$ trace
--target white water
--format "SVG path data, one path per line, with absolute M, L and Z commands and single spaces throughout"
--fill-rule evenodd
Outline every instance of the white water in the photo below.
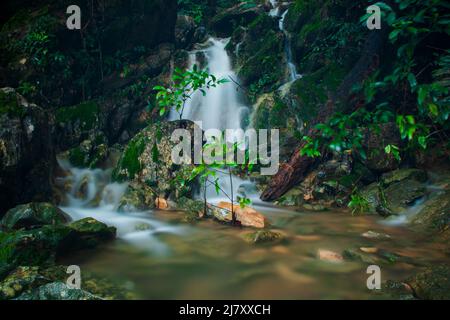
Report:
M 281 15 L 281 19 L 279 21 L 279 29 L 284 33 L 285 37 L 285 48 L 287 63 L 287 65 L 289 73 L 289 79 L 291 82 L 296 80 L 302 77 L 297 71 L 296 67 L 293 61 L 292 55 L 292 51 L 290 37 L 289 33 L 285 30 L 284 26 L 284 22 L 287 14 L 288 14 L 288 9 Z
M 270 0 L 272 8 L 268 14 L 272 17 L 279 17 L 279 30 L 284 33 L 285 39 L 285 52 L 287 63 L 287 67 L 289 75 L 289 79 L 288 83 L 292 82 L 302 77 L 302 75 L 298 73 L 295 65 L 293 61 L 291 43 L 290 39 L 290 35 L 287 31 L 284 26 L 285 19 L 288 13 L 289 9 L 285 10 L 280 16 L 281 8 L 281 4 L 276 0 Z
M 270 0 L 271 6 L 272 4 L 272 9 L 270 10 L 269 15 L 273 17 L 277 17 L 279 16 L 279 12 L 280 10 L 279 5 L 277 0 Z
M 68 162 L 59 159 L 58 161 L 61 168 L 65 170 L 68 174 L 65 178 L 60 178 L 57 182 L 61 185 L 68 184 L 72 186 L 67 195 L 67 202 L 60 208 L 65 212 L 74 220 L 82 219 L 87 217 L 91 217 L 106 224 L 117 228 L 117 236 L 118 238 L 159 255 L 166 255 L 169 251 L 169 247 L 158 239 L 158 234 L 166 233 L 179 234 L 181 235 L 187 233 L 187 227 L 183 227 L 173 226 L 159 221 L 152 217 L 152 212 L 138 212 L 140 211 L 122 213 L 117 210 L 119 202 L 127 187 L 127 184 L 114 183 L 110 182 L 111 170 L 91 169 L 80 169 L 71 167 Z
M 217 86 L 206 91 L 206 97 L 200 92 L 194 93 L 191 99 L 187 103 L 182 118 L 194 121 L 201 121 L 203 130 L 213 129 L 217 129 L 222 131 L 228 129 L 241 129 L 244 117 L 248 116 L 248 107 L 243 103 L 236 82 L 238 79 L 232 68 L 231 60 L 225 48 L 230 39 L 221 39 L 209 38 L 205 49 L 196 50 L 189 52 L 189 69 L 196 65 L 202 70 L 203 67 L 198 59 L 198 55 L 204 55 L 206 62 L 206 67 L 210 73 L 219 79 L 227 79 L 229 82 Z M 233 175 L 231 182 L 229 175 L 221 172 L 217 172 L 217 178 L 219 178 L 219 185 L 226 194 L 221 191 L 218 195 L 213 185 L 208 186 L 206 194 L 209 202 L 213 203 L 217 203 L 221 201 L 231 201 L 227 198 L 232 196 L 235 201 L 237 195 L 243 195 L 242 190 L 247 189 L 246 196 L 249 197 L 258 198 L 257 194 L 249 194 L 248 188 L 239 188 L 244 184 L 249 183 Z M 179 119 L 179 114 L 172 109 L 169 119 L 174 120 Z
M 197 121 L 202 121 L 202 127 L 204 130 L 211 129 L 217 129 L 221 130 L 230 129 L 240 129 L 242 118 L 249 109 L 241 102 L 237 86 L 232 80 L 236 80 L 237 77 L 231 66 L 231 60 L 225 48 L 230 39 L 221 39 L 209 38 L 207 49 L 196 50 L 189 53 L 189 69 L 196 65 L 200 68 L 202 68 L 196 56 L 204 54 L 207 63 L 206 67 L 210 73 L 219 79 L 226 79 L 230 82 L 208 89 L 205 97 L 200 91 L 194 93 L 191 99 L 186 104 L 182 118 Z M 179 119 L 179 113 L 172 109 L 169 120 L 174 120 Z

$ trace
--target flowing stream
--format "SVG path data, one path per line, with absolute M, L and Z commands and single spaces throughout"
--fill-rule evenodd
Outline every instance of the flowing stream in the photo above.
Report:
M 425 265 L 448 260 L 439 244 L 432 244 L 423 237 L 401 226 L 379 223 L 379 218 L 372 216 L 353 217 L 347 211 L 307 212 L 303 210 L 282 208 L 258 202 L 256 189 L 252 183 L 233 177 L 233 193 L 244 192 L 254 200 L 253 207 L 265 215 L 271 222 L 271 229 L 282 233 L 285 240 L 268 244 L 248 244 L 243 238 L 252 230 L 233 228 L 206 219 L 192 226 L 181 221 L 183 215 L 177 212 L 157 211 L 121 213 L 117 211 L 117 203 L 128 185 L 110 182 L 111 170 L 74 169 L 67 162 L 60 160 L 60 166 L 68 173 L 59 179 L 59 185 L 67 191 L 67 201 L 61 208 L 75 220 L 90 216 L 118 229 L 118 239 L 92 251 L 83 251 L 65 258 L 61 263 L 80 265 L 82 271 L 90 271 L 97 275 L 125 283 L 137 299 L 375 299 L 388 298 L 385 293 L 368 290 L 366 286 L 368 262 L 342 260 L 335 263 L 318 259 L 317 254 L 319 250 L 328 250 L 340 253 L 347 249 L 375 248 L 379 254 L 372 255 L 375 263 L 384 256 L 399 257 L 397 263 L 387 263 L 383 259 L 382 272 L 383 279 L 403 280 Z M 241 122 L 248 112 L 233 81 L 207 91 L 207 96 L 195 95 L 186 107 L 184 118 L 203 122 L 203 129 L 242 128 Z M 228 40 L 210 38 L 205 48 L 190 52 L 190 65 L 201 64 L 200 57 L 204 57 L 209 70 L 219 78 L 236 77 L 225 49 Z M 214 202 L 225 199 L 208 190 L 209 201 Z M 228 191 L 231 186 L 228 179 L 221 179 L 223 188 Z M 293 63 L 290 68 L 292 80 L 298 76 Z M 385 235 L 380 238 L 363 236 L 369 232 Z M 172 112 L 171 119 L 178 119 L 179 115 Z M 283 30 L 282 18 L 279 27 Z

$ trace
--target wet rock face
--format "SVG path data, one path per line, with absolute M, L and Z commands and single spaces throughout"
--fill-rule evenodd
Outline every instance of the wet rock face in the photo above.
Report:
M 119 201 L 118 210 L 122 212 L 143 211 L 155 208 L 155 204 L 156 194 L 154 190 L 147 185 L 133 182 L 127 188 L 124 194 Z
M 440 194 L 431 199 L 426 202 L 424 208 L 416 215 L 412 221 L 413 226 L 417 229 L 422 230 L 432 235 L 434 239 L 446 244 L 446 249 L 447 254 L 450 254 L 450 190 L 445 190 Z
M 413 291 L 415 296 L 420 299 L 429 300 L 450 300 L 450 268 L 444 265 L 440 265 L 429 268 L 406 281 L 409 284 Z
M 113 173 L 113 179 L 120 182 L 127 181 L 131 181 L 151 187 L 157 195 L 166 199 L 170 197 L 176 199 L 184 195 L 188 195 L 196 185 L 191 184 L 187 184 L 183 187 L 174 183 L 177 176 L 189 177 L 193 165 L 179 165 L 172 162 L 172 150 L 179 143 L 171 142 L 171 136 L 175 129 L 185 129 L 191 132 L 191 137 L 194 137 L 194 123 L 187 120 L 182 121 L 164 122 L 152 124 L 137 134 L 129 143 L 123 153 Z
M 2 88 L 0 92 L 0 217 L 8 210 L 18 204 L 33 201 L 45 201 L 51 198 L 51 179 L 55 160 L 52 137 L 51 121 L 47 113 L 36 105 L 28 103 L 25 99 L 11 88 Z
M 369 169 L 378 172 L 386 172 L 398 168 L 399 163 L 392 154 L 388 154 L 383 150 L 387 145 L 392 144 L 397 146 L 401 145 L 401 141 L 398 129 L 394 123 L 388 123 L 386 124 L 381 124 L 378 131 L 370 130 L 366 130 L 365 137 L 365 142 L 367 159 L 364 159 L 363 162 Z
M 265 14 L 263 7 L 252 4 L 242 2 L 230 8 L 219 13 L 211 19 L 211 27 L 219 36 L 224 37 L 229 37 L 237 26 L 245 26 L 247 25 L 260 15 Z
M 6 233 L 0 234 L 0 242 L 3 249 L 0 259 L 0 266 L 18 266 L 22 265 L 31 266 L 39 266 L 48 263 L 54 263 L 56 257 L 70 252 L 76 250 L 95 247 L 101 243 L 113 239 L 116 233 L 116 229 L 108 226 L 92 218 L 88 218 L 66 225 L 59 224 L 53 225 L 46 225 L 36 229 L 13 231 Z
M 179 15 L 176 22 L 175 31 L 175 40 L 177 48 L 188 48 L 195 41 L 196 27 L 194 19 L 192 17 L 184 15 Z
M 418 200 L 426 196 L 428 192 L 425 184 L 428 178 L 426 171 L 415 169 L 399 169 L 382 175 L 380 184 L 375 182 L 365 187 L 361 190 L 361 196 L 367 202 L 370 212 L 376 212 L 384 216 L 392 214 L 400 214 L 415 203 Z
M 246 86 L 249 90 L 248 94 L 250 99 L 254 102 L 256 96 L 262 93 L 271 91 L 279 87 L 284 80 L 285 72 L 284 45 L 284 35 L 279 30 L 276 21 L 265 13 L 261 13 L 247 28 L 238 27 L 234 32 L 229 47 L 233 48 L 237 73 L 242 85 Z M 234 50 L 238 45 L 239 51 Z
M 58 208 L 49 203 L 28 203 L 30 204 L 20 205 L 8 211 L 1 221 L 1 225 L 8 230 L 16 230 L 24 228 L 27 229 L 31 229 L 44 226 L 45 225 L 55 225 L 68 222 L 70 219 L 68 215 Z
M 81 285 L 81 289 L 69 289 L 66 284 L 68 275 L 67 272 L 68 266 L 20 266 L 12 270 L 4 277 L 0 277 L 0 300 L 7 300 L 11 299 L 24 300 L 59 299 L 68 300 L 77 299 L 131 299 L 136 298 L 122 285 L 114 282 L 109 279 L 95 277 L 87 272 L 83 272 Z

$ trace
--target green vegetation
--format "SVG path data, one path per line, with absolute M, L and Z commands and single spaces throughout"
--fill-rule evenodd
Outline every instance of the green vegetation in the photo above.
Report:
M 17 100 L 16 94 L 13 92 L 7 92 L 0 90 L 0 116 L 4 114 L 20 117 L 24 116 L 25 112 L 24 108 L 20 106 Z
M 360 92 L 365 98 L 365 108 L 360 108 L 347 115 L 335 114 L 325 123 L 316 125 L 317 136 L 304 139 L 314 139 L 315 143 L 308 143 L 302 150 L 303 154 L 319 156 L 321 148 L 325 146 L 335 151 L 353 150 L 364 156 L 361 143 L 362 139 L 362 130 L 369 127 L 374 129 L 382 123 L 395 122 L 405 146 L 388 143 L 383 147 L 386 153 L 391 154 L 400 161 L 402 153 L 409 154 L 418 149 L 426 149 L 440 142 L 449 143 L 445 132 L 450 128 L 448 119 L 450 114 L 448 72 L 450 64 L 450 51 L 443 49 L 435 48 L 435 61 L 424 60 L 422 51 L 424 47 L 430 47 L 429 37 L 444 37 L 449 34 L 448 19 L 444 9 L 446 5 L 443 1 L 415 1 L 397 0 L 395 9 L 384 3 L 378 3 L 385 11 L 387 22 L 391 28 L 389 39 L 396 53 L 394 60 L 390 62 L 390 67 L 377 71 L 360 86 L 354 88 L 354 92 Z M 360 19 L 365 24 L 366 15 Z
M 172 78 L 172 85 L 168 87 L 156 86 L 152 89 L 157 91 L 156 98 L 160 116 L 165 115 L 172 107 L 178 113 L 180 120 L 182 119 L 185 106 L 187 101 L 191 99 L 194 94 L 199 91 L 205 96 L 207 90 L 229 81 L 226 79 L 217 79 L 214 75 L 210 74 L 205 70 L 198 70 L 198 66 L 194 65 L 192 70 L 183 71 L 178 68 L 175 69 Z
M 84 130 L 88 130 L 93 128 L 98 121 L 98 117 L 99 109 L 98 104 L 94 101 L 87 101 L 89 102 L 84 102 L 78 105 L 67 107 L 60 108 L 56 110 L 56 121 L 59 123 L 67 123 L 71 122 L 80 121 L 81 123 L 81 128 Z
M 146 145 L 146 139 L 142 133 L 140 133 L 131 140 L 124 152 L 116 168 L 113 172 L 113 180 L 122 182 L 128 180 L 133 179 L 138 172 L 142 169 L 141 164 L 139 159 L 140 155 L 144 152 Z

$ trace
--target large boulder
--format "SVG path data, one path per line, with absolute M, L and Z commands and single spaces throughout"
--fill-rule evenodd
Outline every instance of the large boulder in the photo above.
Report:
M 392 171 L 382 175 L 380 183 L 375 182 L 368 185 L 361 189 L 360 196 L 364 199 L 368 206 L 369 212 L 378 213 L 384 216 L 392 214 L 402 214 L 410 207 L 414 205 L 416 201 L 427 196 L 428 192 L 426 187 L 427 173 L 422 170 L 409 168 L 411 169 L 400 169 Z
M 427 300 L 450 300 L 450 269 L 448 265 L 439 265 L 428 268 L 405 282 L 411 287 L 413 291 L 415 296 L 420 299 Z
M 185 129 L 191 132 L 191 137 L 194 137 L 194 129 L 195 125 L 192 121 L 186 120 L 180 121 L 176 121 L 156 123 L 150 125 L 135 136 L 129 143 L 125 149 L 116 167 L 113 172 L 113 180 L 121 182 L 130 181 L 151 187 L 156 195 L 166 199 L 170 197 L 175 200 L 184 195 L 188 195 L 192 192 L 195 185 L 191 183 L 186 183 L 183 185 L 175 183 L 177 178 L 180 177 L 187 180 L 194 165 L 179 165 L 172 162 L 172 150 L 177 143 L 170 140 L 175 129 Z M 195 148 L 191 147 L 192 153 Z
M 20 205 L 8 211 L 1 221 L 1 225 L 7 230 L 29 229 L 40 227 L 47 225 L 53 225 L 62 224 L 70 221 L 70 217 L 60 209 L 49 203 L 30 203 L 28 204 Z
M 445 243 L 447 253 L 450 254 L 450 190 L 446 190 L 426 201 L 423 207 L 416 216 L 412 219 L 412 223 L 415 228 L 424 231 L 440 242 Z
M 116 228 L 107 226 L 107 225 L 92 218 L 85 218 L 71 223 L 68 227 L 75 231 L 76 236 L 77 240 L 71 247 L 76 249 L 80 248 L 90 248 L 95 247 L 101 243 L 114 239 L 116 234 Z
M 36 105 L 28 103 L 25 99 L 11 88 L 2 88 L 0 92 L 0 217 L 4 214 L 6 210 L 20 203 L 25 203 L 33 201 L 45 201 L 50 200 L 52 193 L 51 181 L 55 160 L 52 138 L 51 120 L 46 112 Z
M 145 184 L 141 184 L 136 182 L 131 182 L 128 186 L 125 192 L 119 201 L 118 207 L 118 211 L 123 212 L 144 211 L 155 208 L 155 199 L 157 198 L 156 193 L 152 188 Z
M 40 228 L 31 230 L 22 230 L 5 233 L 0 236 L 0 240 L 2 249 L 0 256 L 0 265 L 18 265 L 39 266 L 46 263 L 50 263 L 54 262 L 56 257 L 63 255 L 75 250 L 94 247 L 102 242 L 110 240 L 114 238 L 117 230 L 91 218 L 87 218 L 68 225 L 46 225 Z

